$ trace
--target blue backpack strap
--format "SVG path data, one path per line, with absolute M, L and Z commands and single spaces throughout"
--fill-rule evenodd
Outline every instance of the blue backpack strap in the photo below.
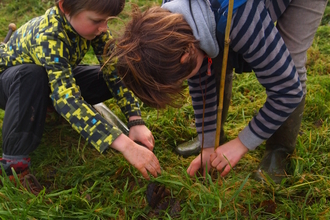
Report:
M 213 11 L 214 12 L 217 25 L 217 32 L 219 32 L 223 34 L 225 33 L 226 23 L 227 23 L 228 11 L 229 0 L 210 0 L 211 6 L 211 8 Z M 244 4 L 247 0 L 234 0 L 233 13 L 233 14 L 236 12 L 237 8 Z
M 216 34 L 217 39 L 220 49 L 222 52 L 224 48 L 225 32 L 227 21 L 228 10 L 229 0 L 210 0 L 211 6 L 211 8 L 214 13 L 217 26 Z M 252 72 L 252 70 L 247 62 L 243 59 L 242 55 L 235 52 L 230 48 L 229 51 L 228 58 L 229 60 L 232 64 L 233 68 L 235 68 L 235 73 Z M 234 4 L 233 13 L 237 12 L 238 7 L 243 5 L 247 0 L 234 0 Z

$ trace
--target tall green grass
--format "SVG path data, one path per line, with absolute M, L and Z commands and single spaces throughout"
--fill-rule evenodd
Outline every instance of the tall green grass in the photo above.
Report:
M 263 144 L 257 150 L 249 152 L 224 179 L 215 174 L 204 179 L 196 177 L 192 178 L 187 175 L 186 170 L 193 157 L 184 159 L 173 152 L 175 146 L 196 136 L 194 125 L 194 116 L 189 95 L 187 90 L 183 102 L 183 107 L 179 109 L 169 108 L 161 111 L 142 105 L 142 114 L 148 126 L 155 136 L 156 146 L 154 151 L 160 162 L 163 169 L 161 176 L 150 181 L 165 185 L 171 192 L 172 196 L 182 201 L 179 219 L 330 219 L 330 213 L 330 158 L 330 128 L 329 116 L 330 86 L 330 53 L 329 36 L 330 32 L 328 7 L 322 24 L 319 28 L 313 44 L 308 53 L 308 88 L 305 111 L 296 149 L 292 158 L 291 174 L 280 184 L 275 184 L 271 181 L 260 183 L 251 178 L 252 172 L 256 169 L 264 150 Z M 145 194 L 149 182 L 143 179 L 139 172 L 126 161 L 122 155 L 110 149 L 102 156 L 63 120 L 55 125 L 47 124 L 40 147 L 31 154 L 32 162 L 31 170 L 45 188 L 38 196 L 34 196 L 21 185 L 14 185 L 6 176 L 0 177 L 0 219 L 155 219 L 159 218 L 172 219 L 168 212 L 158 218 L 147 203 Z M 226 125 L 226 132 L 229 139 L 234 138 L 264 103 L 265 93 L 253 74 L 235 74 L 233 96 Z M 0 4 L 0 39 L 4 38 L 9 23 L 14 22 L 19 26 L 34 16 L 41 15 L 45 9 L 52 5 L 54 1 L 18 0 L 13 1 L 3 0 Z M 123 28 L 123 22 L 129 20 L 130 3 L 136 3 L 145 8 L 161 1 L 128 1 L 125 9 L 120 18 L 113 22 L 111 28 L 120 34 Z M 123 116 L 113 100 L 105 102 L 124 121 Z M 95 63 L 95 58 L 90 53 L 84 61 L 86 63 Z M 0 114 L 1 124 L 4 112 Z

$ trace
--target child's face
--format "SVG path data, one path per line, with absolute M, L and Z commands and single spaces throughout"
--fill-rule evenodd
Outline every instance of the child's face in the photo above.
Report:
M 204 59 L 204 52 L 202 50 L 198 49 L 196 49 L 197 55 L 197 63 L 195 69 L 185 78 L 182 80 L 188 79 L 192 77 L 198 73 L 199 69 L 200 69 Z
M 88 40 L 91 40 L 102 33 L 107 31 L 107 22 L 108 16 L 99 14 L 93 11 L 83 11 L 71 17 L 67 14 L 65 14 L 66 17 L 72 26 L 77 32 L 79 35 Z

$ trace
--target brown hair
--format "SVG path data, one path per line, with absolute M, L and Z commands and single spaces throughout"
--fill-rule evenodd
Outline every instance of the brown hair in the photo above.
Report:
M 87 10 L 97 12 L 100 14 L 111 16 L 117 16 L 124 8 L 125 4 L 125 0 L 63 0 L 63 7 L 64 11 L 68 12 L 70 17 L 72 17 L 82 11 Z M 60 6 L 58 5 L 61 0 L 55 0 L 55 3 L 58 8 Z
M 137 7 L 133 7 L 132 19 L 127 25 L 124 34 L 116 43 L 115 50 L 109 53 L 110 59 L 114 60 L 118 57 L 116 66 L 118 71 L 119 76 L 123 79 L 124 84 L 143 102 L 149 106 L 157 108 L 164 108 L 168 105 L 178 107 L 181 105 L 178 98 L 182 97 L 182 92 L 185 87 L 182 82 L 192 71 L 196 67 L 197 57 L 195 52 L 199 47 L 199 43 L 194 36 L 192 30 L 181 14 L 175 14 L 157 6 L 149 9 L 142 13 Z M 187 58 L 184 63 L 180 63 L 181 56 L 186 52 L 190 54 Z M 114 42 L 109 42 L 109 45 Z

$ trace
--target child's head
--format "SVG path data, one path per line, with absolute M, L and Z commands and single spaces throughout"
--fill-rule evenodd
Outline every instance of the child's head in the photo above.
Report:
M 125 5 L 125 0 L 55 0 L 56 5 L 59 7 L 59 3 L 62 2 L 62 6 L 65 12 L 69 14 L 70 17 L 72 17 L 80 12 L 87 10 L 88 11 L 93 11 L 98 13 L 99 14 L 110 16 L 117 16 L 123 9 Z
M 123 9 L 125 4 L 125 0 L 56 0 L 57 7 L 59 8 L 61 12 L 66 18 L 70 23 L 77 33 L 84 38 L 88 40 L 92 40 L 96 37 L 107 31 L 108 28 L 107 23 L 109 17 L 117 16 Z
M 115 51 L 112 52 L 111 57 L 118 57 L 117 67 L 118 73 L 127 87 L 133 91 L 144 103 L 150 106 L 158 108 L 163 108 L 167 105 L 178 106 L 180 104 L 178 99 L 184 87 L 182 82 L 189 76 L 196 67 L 197 61 L 197 51 L 199 51 L 199 43 L 195 38 L 190 27 L 181 14 L 172 13 L 159 7 L 153 7 L 142 13 L 136 8 L 133 12 L 132 19 L 128 24 L 124 34 L 117 42 Z

